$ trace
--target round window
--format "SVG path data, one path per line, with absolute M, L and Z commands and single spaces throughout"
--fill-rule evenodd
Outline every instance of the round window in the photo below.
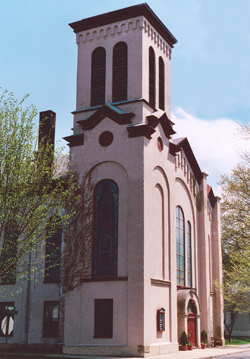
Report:
M 163 150 L 163 142 L 161 137 L 158 137 L 157 142 L 157 146 L 159 151 L 162 152 Z
M 113 134 L 109 131 L 104 131 L 99 137 L 99 142 L 102 147 L 108 147 L 113 141 Z

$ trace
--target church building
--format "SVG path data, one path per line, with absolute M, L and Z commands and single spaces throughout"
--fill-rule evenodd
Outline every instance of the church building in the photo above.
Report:
M 68 295 L 65 306 L 64 341 L 64 352 L 100 355 L 149 356 L 177 352 L 181 332 L 186 330 L 190 342 L 200 347 L 200 334 L 203 329 L 207 331 L 209 345 L 213 339 L 223 341 L 223 314 L 222 297 L 214 285 L 214 280 L 221 281 L 222 276 L 219 199 L 214 196 L 212 188 L 207 183 L 207 175 L 201 171 L 187 138 L 177 138 L 171 118 L 170 62 L 176 39 L 146 3 L 78 21 L 70 24 L 75 33 L 78 50 L 76 109 L 74 113 L 73 135 L 66 138 L 70 147 L 72 165 L 83 175 L 95 170 L 94 207 L 92 250 L 92 262 L 80 287 Z
M 13 296 L 6 294 L 0 309 L 9 303 L 17 308 L 13 337 L 8 339 L 10 343 L 37 345 L 58 345 L 63 353 L 71 354 L 146 357 L 178 352 L 181 333 L 186 330 L 189 340 L 196 348 L 201 346 L 201 330 L 207 330 L 209 346 L 213 340 L 224 343 L 222 296 L 213 282 L 222 280 L 222 270 L 219 199 L 207 183 L 207 175 L 201 170 L 187 138 L 178 138 L 171 117 L 170 63 L 177 40 L 146 3 L 81 20 L 70 24 L 75 34 L 78 51 L 76 107 L 73 112 L 73 133 L 65 138 L 69 146 L 71 166 L 77 169 L 81 179 L 93 172 L 93 229 L 88 251 L 85 271 L 80 285 L 64 296 L 60 279 L 64 269 L 46 268 L 45 258 L 43 262 L 46 277 L 39 272 L 35 281 L 23 285 L 23 291 Z M 55 234 L 55 240 L 59 247 L 62 231 Z M 62 247 L 58 253 L 58 259 L 63 251 L 63 236 Z M 55 112 L 49 111 L 50 116 L 55 117 Z

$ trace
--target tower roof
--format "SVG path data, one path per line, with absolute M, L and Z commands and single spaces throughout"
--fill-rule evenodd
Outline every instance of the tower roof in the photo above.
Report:
M 110 12 L 88 18 L 75 22 L 68 24 L 74 31 L 76 33 L 97 27 L 124 20 L 138 16 L 144 16 L 152 25 L 167 42 L 173 47 L 177 42 L 177 39 L 173 35 L 156 15 L 149 6 L 145 3 L 133 6 Z

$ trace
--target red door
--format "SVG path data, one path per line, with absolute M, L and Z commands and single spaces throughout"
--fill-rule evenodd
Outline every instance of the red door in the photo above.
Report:
M 188 338 L 189 342 L 193 344 L 195 347 L 196 345 L 196 318 L 192 316 L 189 316 L 188 321 Z

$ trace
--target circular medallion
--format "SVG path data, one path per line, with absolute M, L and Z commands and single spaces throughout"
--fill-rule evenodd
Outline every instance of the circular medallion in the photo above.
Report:
M 113 134 L 109 131 L 104 131 L 99 137 L 99 142 L 102 147 L 108 147 L 113 141 Z

